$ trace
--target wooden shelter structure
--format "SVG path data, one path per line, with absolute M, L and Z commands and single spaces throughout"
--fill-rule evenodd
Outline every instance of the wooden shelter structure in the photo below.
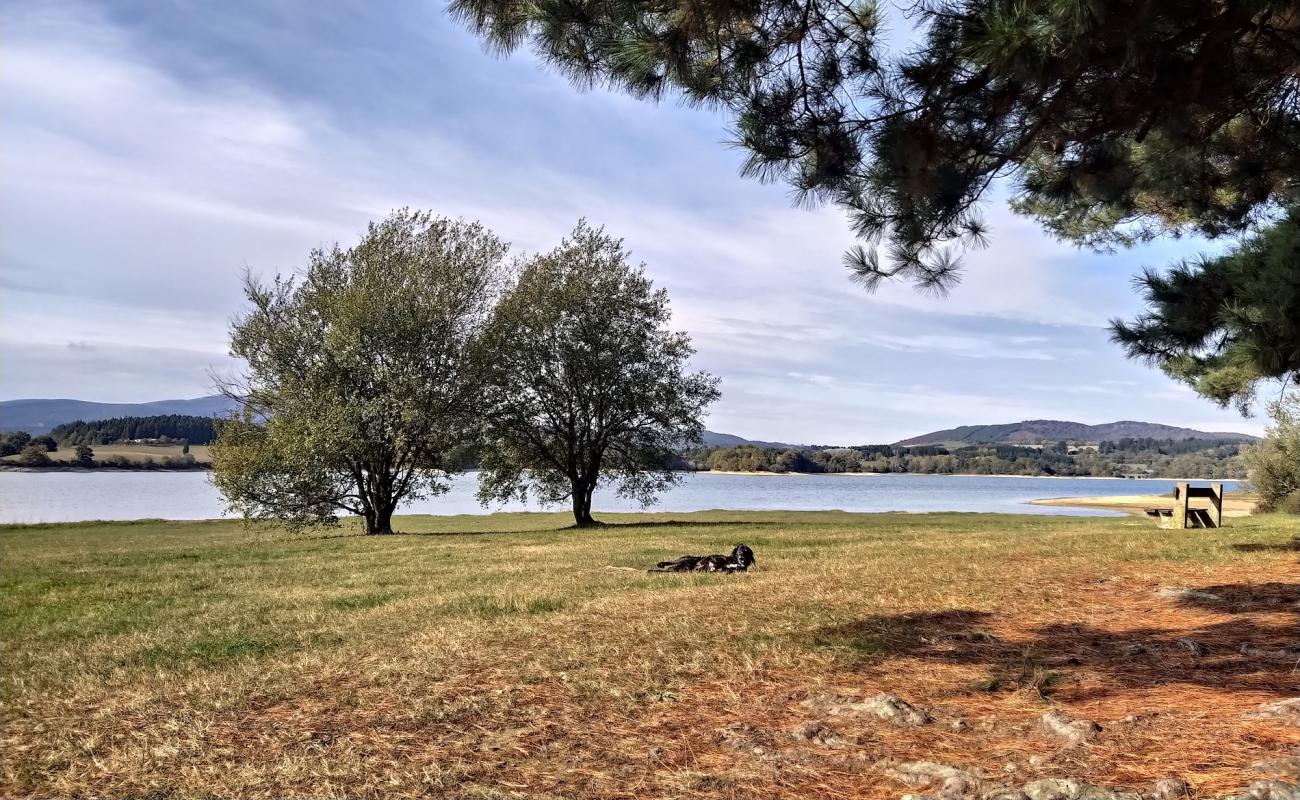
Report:
M 1145 508 L 1146 515 L 1157 518 L 1160 528 L 1182 529 L 1189 528 L 1216 528 L 1222 526 L 1223 510 L 1223 482 L 1212 483 L 1207 487 L 1192 487 L 1186 481 L 1177 483 L 1173 493 L 1173 507 Z M 1209 508 L 1192 508 L 1189 501 L 1194 498 L 1205 498 L 1209 500 Z

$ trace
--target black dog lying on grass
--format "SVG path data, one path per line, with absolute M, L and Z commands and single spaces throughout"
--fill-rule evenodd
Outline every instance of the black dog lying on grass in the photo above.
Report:
M 672 560 L 659 562 L 656 569 L 648 570 L 650 572 L 745 572 L 757 562 L 752 549 L 743 544 L 738 544 L 729 555 L 716 554 L 703 556 L 684 555 Z

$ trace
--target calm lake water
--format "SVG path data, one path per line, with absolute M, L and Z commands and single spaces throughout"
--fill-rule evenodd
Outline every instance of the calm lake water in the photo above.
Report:
M 1095 516 L 1115 515 L 1119 512 L 1030 505 L 1026 501 L 1040 498 L 1169 492 L 1175 481 L 1156 480 L 1021 478 L 903 475 L 871 476 L 765 476 L 698 473 L 686 475 L 683 484 L 665 494 L 651 510 L 680 512 L 715 509 L 742 510 L 837 510 L 867 512 L 897 511 L 918 512 L 950 511 Z M 169 519 L 205 519 L 223 516 L 222 501 L 205 472 L 0 472 L 0 523 L 162 518 Z M 440 514 L 480 514 L 500 510 L 541 510 L 536 506 L 512 504 L 484 509 L 474 499 L 476 480 L 473 474 L 460 477 L 446 495 L 409 505 L 399 513 Z M 597 493 L 595 511 L 636 511 L 639 507 L 608 492 Z M 1236 483 L 1226 482 L 1230 492 Z

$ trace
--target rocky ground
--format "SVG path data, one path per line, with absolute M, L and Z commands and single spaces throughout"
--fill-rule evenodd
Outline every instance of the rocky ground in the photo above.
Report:
M 1157 780 L 1145 791 L 1120 790 L 1061 775 L 1072 761 L 1086 760 L 1089 744 L 1106 730 L 1093 720 L 1073 718 L 1057 708 L 1044 713 L 1039 720 L 1038 735 L 1054 742 L 1057 748 L 1052 756 L 1033 755 L 1023 762 L 1008 761 L 1000 774 L 989 774 L 981 769 L 936 761 L 877 761 L 870 765 L 911 791 L 900 791 L 901 800 L 1173 800 L 1199 796 L 1185 776 L 1173 775 Z M 863 698 L 842 693 L 813 696 L 800 704 L 810 712 L 808 721 L 788 731 L 770 731 L 739 722 L 717 730 L 719 742 L 752 758 L 808 765 L 819 761 L 870 760 L 870 755 L 858 738 L 837 727 L 838 720 L 866 720 L 899 727 L 937 725 L 975 737 L 991 733 L 996 723 L 973 724 L 964 718 L 936 712 L 886 692 Z M 1234 793 L 1219 796 L 1225 800 L 1300 800 L 1300 747 L 1291 754 L 1253 764 L 1251 769 L 1258 777 Z M 1242 716 L 1300 728 L 1300 697 L 1266 704 Z M 1135 716 L 1118 721 L 1117 726 L 1139 725 L 1143 720 Z

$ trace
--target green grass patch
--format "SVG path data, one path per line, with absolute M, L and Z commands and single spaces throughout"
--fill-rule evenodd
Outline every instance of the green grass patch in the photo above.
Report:
M 390 593 L 378 592 L 370 592 L 361 594 L 345 596 L 328 600 L 324 603 L 327 608 L 345 611 L 352 611 L 373 609 L 386 604 L 396 596 Z

